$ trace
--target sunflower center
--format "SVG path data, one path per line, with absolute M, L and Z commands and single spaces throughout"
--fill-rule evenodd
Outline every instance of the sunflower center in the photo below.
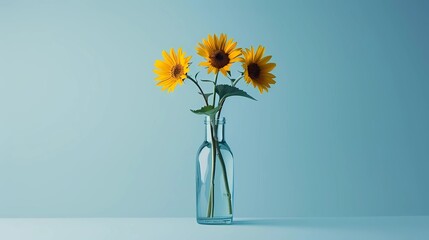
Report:
M 227 65 L 230 61 L 229 56 L 222 50 L 217 50 L 211 55 L 210 56 L 210 61 L 212 66 L 219 69 L 222 68 Z
M 183 73 L 184 70 L 182 65 L 178 64 L 174 66 L 173 67 L 171 70 L 171 75 L 175 78 L 180 78 Z
M 249 64 L 247 68 L 249 77 L 253 79 L 255 79 L 259 78 L 261 70 L 257 63 L 252 63 L 250 64 Z

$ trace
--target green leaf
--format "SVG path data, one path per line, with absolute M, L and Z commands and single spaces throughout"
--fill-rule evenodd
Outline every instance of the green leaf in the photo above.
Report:
M 191 110 L 193 113 L 201 115 L 206 115 L 212 117 L 220 110 L 219 106 L 215 108 L 213 106 L 209 105 L 210 106 L 205 106 L 197 110 Z
M 216 87 L 216 93 L 219 95 L 220 101 L 224 101 L 227 97 L 235 96 L 239 96 L 249 98 L 253 100 L 257 100 L 251 96 L 244 91 L 236 87 L 228 85 L 222 84 L 217 86 Z
M 197 77 L 200 72 L 197 72 L 194 77 L 195 80 L 197 80 Z
M 231 72 L 229 71 L 227 71 L 228 76 L 231 76 Z
M 202 79 L 204 80 L 200 80 L 200 81 L 205 82 L 209 82 L 214 84 L 214 81 L 210 80 Z
M 206 93 L 203 95 L 207 98 L 213 94 L 214 93 Z M 203 94 L 201 92 L 197 92 L 201 95 Z

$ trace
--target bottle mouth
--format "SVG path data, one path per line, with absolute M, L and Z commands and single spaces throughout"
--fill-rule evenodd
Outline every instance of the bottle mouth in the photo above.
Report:
M 216 126 L 218 124 L 225 124 L 226 122 L 225 117 L 222 117 L 219 119 L 216 118 L 215 122 Z M 211 120 L 209 116 L 206 116 L 204 122 L 206 125 L 209 124 L 210 124 Z

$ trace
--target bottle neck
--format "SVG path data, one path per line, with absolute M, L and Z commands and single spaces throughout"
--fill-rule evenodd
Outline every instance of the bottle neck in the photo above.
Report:
M 214 137 L 218 142 L 223 142 L 225 139 L 224 130 L 225 118 L 221 118 L 219 121 L 218 119 L 215 121 L 212 120 L 208 117 L 207 116 L 205 120 L 206 130 L 206 141 L 208 142 L 212 142 L 212 133 Z

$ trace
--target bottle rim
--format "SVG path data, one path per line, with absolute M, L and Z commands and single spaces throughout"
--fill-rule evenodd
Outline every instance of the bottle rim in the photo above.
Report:
M 219 124 L 225 124 L 226 122 L 225 117 L 221 117 L 220 119 L 216 119 L 216 122 L 214 123 Z M 208 116 L 206 116 L 204 122 L 206 125 L 210 123 L 210 117 Z

